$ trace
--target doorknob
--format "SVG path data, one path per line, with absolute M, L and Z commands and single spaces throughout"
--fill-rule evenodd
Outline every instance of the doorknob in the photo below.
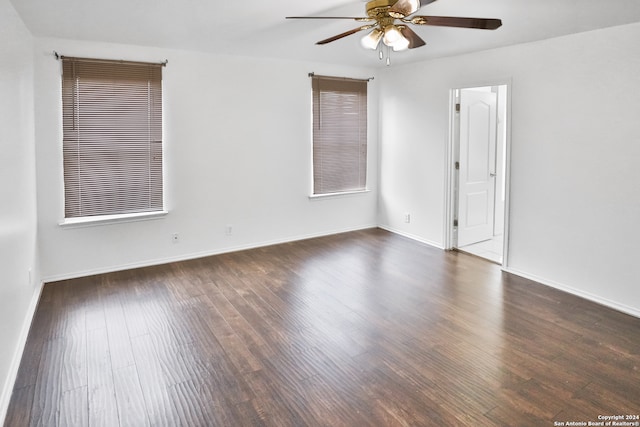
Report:
M 490 173 L 490 177 L 496 177 L 496 173 Z

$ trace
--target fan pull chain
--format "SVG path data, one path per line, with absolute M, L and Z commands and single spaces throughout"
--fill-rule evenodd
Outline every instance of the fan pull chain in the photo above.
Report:
M 387 46 L 382 43 L 380 43 L 379 48 L 379 59 L 382 60 L 386 58 L 386 65 L 390 67 L 391 61 L 390 62 L 391 51 L 391 47 Z M 386 48 L 386 55 L 385 57 L 384 50 L 385 46 Z

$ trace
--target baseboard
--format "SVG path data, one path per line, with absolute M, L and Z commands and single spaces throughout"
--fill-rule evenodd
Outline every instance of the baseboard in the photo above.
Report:
M 427 245 L 432 246 L 436 248 L 444 250 L 444 246 L 440 243 L 434 242 L 420 237 L 415 235 L 398 230 L 388 226 L 378 225 L 377 227 L 384 230 L 388 231 L 392 233 L 400 235 Z
M 508 273 L 513 274 L 568 293 L 582 298 L 615 310 L 635 317 L 640 318 L 640 309 L 628 306 L 612 300 L 574 288 L 570 286 L 531 274 L 512 268 L 503 266 L 502 270 Z M 385 230 L 440 249 L 445 249 L 441 244 L 424 239 L 409 233 L 406 233 L 390 227 L 378 225 L 378 227 Z
M 557 289 L 593 302 L 598 304 L 615 310 L 635 317 L 640 318 L 640 310 L 602 297 L 597 295 L 574 288 L 570 286 L 544 278 L 515 269 L 509 268 L 503 268 L 503 271 L 534 281 L 543 285 Z
M 326 232 L 314 233 L 283 238 L 266 241 L 249 243 L 243 245 L 231 246 L 215 250 L 184 254 L 173 257 L 160 258 L 131 263 L 73 272 L 57 275 L 46 276 L 42 279 L 44 283 L 66 280 L 95 275 L 140 268 L 148 267 L 176 262 L 184 261 L 252 249 L 303 240 L 327 236 L 366 229 L 377 228 L 377 224 L 372 224 L 354 228 L 338 229 Z
M 0 425 L 4 425 L 5 420 L 21 361 L 26 344 L 31 325 L 34 318 L 43 287 L 44 282 L 40 282 L 35 290 L 28 308 L 14 353 L 5 383 L 2 388 L 2 392 L 0 395 Z

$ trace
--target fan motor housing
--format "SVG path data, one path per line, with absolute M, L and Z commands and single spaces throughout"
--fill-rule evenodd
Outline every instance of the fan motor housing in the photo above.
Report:
M 388 10 L 399 0 L 372 0 L 366 3 L 366 11 L 368 16 L 372 18 L 377 18 L 386 15 Z

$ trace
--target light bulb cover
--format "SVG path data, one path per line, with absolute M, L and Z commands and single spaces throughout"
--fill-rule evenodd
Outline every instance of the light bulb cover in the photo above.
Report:
M 397 41 L 395 42 L 390 46 L 392 47 L 394 51 L 403 51 L 408 49 L 410 42 L 408 39 L 403 36 Z
M 377 49 L 379 43 L 383 35 L 383 31 L 378 28 L 374 28 L 370 33 L 361 39 L 361 45 L 365 48 L 373 50 Z
M 384 44 L 388 46 L 392 46 L 396 42 L 403 37 L 400 31 L 395 25 L 391 24 L 392 25 L 387 25 L 384 29 L 384 33 L 383 40 Z

